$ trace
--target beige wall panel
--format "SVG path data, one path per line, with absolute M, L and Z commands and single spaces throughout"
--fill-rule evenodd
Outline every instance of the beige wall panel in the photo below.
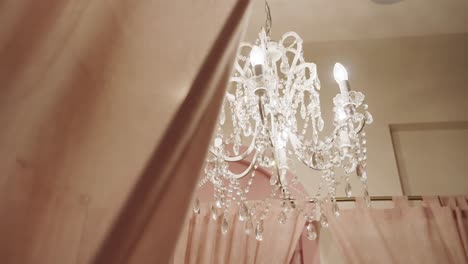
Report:
M 392 134 L 399 171 L 403 189 L 406 195 L 410 195 L 414 194 L 421 195 L 453 195 L 468 194 L 468 122 L 445 122 L 441 123 L 411 124 L 392 125 Z

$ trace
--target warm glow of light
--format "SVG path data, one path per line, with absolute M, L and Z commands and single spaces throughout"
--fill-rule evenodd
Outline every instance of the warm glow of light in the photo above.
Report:
M 335 63 L 333 73 L 335 81 L 338 82 L 344 81 L 348 80 L 348 74 L 346 68 L 340 63 Z
M 264 64 L 265 56 L 264 52 L 263 51 L 260 47 L 255 45 L 256 46 L 253 46 L 251 51 L 250 54 L 250 62 L 253 66 L 260 65 Z

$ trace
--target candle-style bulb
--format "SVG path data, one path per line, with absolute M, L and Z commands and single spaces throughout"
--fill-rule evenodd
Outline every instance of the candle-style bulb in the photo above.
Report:
M 252 65 L 253 66 L 260 65 L 264 64 L 265 56 L 265 55 L 263 51 L 260 47 L 255 45 L 255 46 L 252 47 L 252 49 L 250 53 L 250 62 Z
M 333 71 L 334 78 L 337 83 L 339 83 L 343 81 L 347 81 L 348 79 L 348 74 L 346 68 L 340 63 L 335 63 Z

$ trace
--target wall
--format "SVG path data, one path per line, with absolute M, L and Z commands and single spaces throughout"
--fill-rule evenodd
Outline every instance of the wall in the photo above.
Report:
M 432 36 L 401 38 L 310 43 L 306 44 L 304 54 L 307 59 L 317 64 L 322 85 L 321 97 L 323 103 L 322 110 L 326 121 L 331 121 L 332 98 L 338 92 L 338 88 L 332 77 L 333 64 L 338 61 L 344 64 L 348 70 L 351 88 L 365 93 L 370 110 L 374 117 L 374 123 L 367 128 L 369 157 L 368 162 L 369 186 L 371 195 L 399 195 L 403 194 L 399 176 L 396 155 L 412 162 L 420 162 L 421 166 L 412 166 L 410 174 L 427 173 L 426 177 L 416 177 L 414 185 L 423 187 L 413 189 L 418 192 L 405 194 L 429 194 L 448 193 L 452 190 L 468 194 L 468 177 L 448 177 L 466 172 L 461 157 L 452 154 L 455 152 L 468 155 L 466 148 L 460 147 L 455 151 L 450 150 L 458 145 L 453 139 L 454 135 L 459 141 L 459 146 L 467 146 L 468 141 L 465 122 L 468 118 L 468 34 L 452 34 Z M 333 241 L 326 231 L 322 234 L 321 249 L 323 263 L 342 263 Z M 436 126 L 429 135 L 425 129 L 416 129 L 412 135 L 407 131 L 397 131 L 394 137 L 399 137 L 399 149 L 403 147 L 404 154 L 395 153 L 390 126 L 397 127 L 406 124 L 418 127 L 422 123 Z M 448 176 L 440 173 L 430 174 L 430 170 L 421 170 L 424 163 L 424 156 L 432 157 L 425 162 L 432 165 L 435 159 L 440 162 L 440 166 L 450 167 L 455 158 L 458 169 L 452 169 Z M 298 167 L 296 171 L 309 191 L 313 191 L 318 180 L 302 167 Z M 454 186 L 464 186 L 456 189 L 450 186 L 439 189 L 429 182 L 441 182 L 441 176 Z M 453 124 L 459 129 L 451 132 L 437 126 L 437 124 Z M 433 158 L 436 153 L 438 158 Z
M 338 61 L 344 64 L 348 70 L 351 88 L 364 93 L 370 110 L 374 117 L 374 123 L 367 127 L 369 160 L 368 165 L 370 193 L 374 195 L 397 195 L 402 193 L 390 130 L 390 124 L 425 123 L 468 120 L 468 86 L 468 34 L 456 34 L 424 37 L 327 42 L 305 44 L 304 54 L 307 59 L 316 63 L 322 84 L 321 96 L 322 110 L 325 120 L 331 122 L 332 97 L 339 91 L 332 77 L 333 64 Z M 307 177 L 302 167 L 297 172 L 311 191 L 316 180 Z

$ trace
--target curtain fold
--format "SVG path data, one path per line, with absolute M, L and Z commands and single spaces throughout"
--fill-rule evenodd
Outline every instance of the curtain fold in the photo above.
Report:
M 174 255 L 173 264 L 216 264 L 221 263 L 226 264 L 230 263 L 235 264 L 239 263 L 252 264 L 289 263 L 293 255 L 304 228 L 305 220 L 301 215 L 292 213 L 288 215 L 288 218 L 285 224 L 279 224 L 277 217 L 281 211 L 280 201 L 273 201 L 270 209 L 270 213 L 264 221 L 263 241 L 257 241 L 255 237 L 255 229 L 251 231 L 250 235 L 246 235 L 245 230 L 245 221 L 239 220 L 237 211 L 230 211 L 228 219 L 229 226 L 227 234 L 222 234 L 221 227 L 222 216 L 220 212 L 216 221 L 211 218 L 211 203 L 202 203 L 200 214 L 192 214 L 189 219 L 185 229 L 181 235 Z
M 440 197 L 440 202 L 442 206 L 449 207 L 452 211 L 457 223 L 458 233 L 463 244 L 466 259 L 468 259 L 468 196 L 459 196 L 449 197 L 443 196 L 445 197 Z
M 314 240 L 309 240 L 307 237 L 307 231 L 305 227 L 299 239 L 295 250 L 292 258 L 290 264 L 320 264 L 320 251 L 319 247 L 320 235 L 320 228 L 318 222 L 313 222 L 315 229 L 317 233 L 317 238 Z
M 64 264 L 91 263 L 97 254 L 96 263 L 167 263 L 172 254 L 206 151 L 245 23 L 250 0 L 211 1 L 105 0 L 43 0 L 39 1 L 7 0 L 0 3 L 0 81 L 1 85 L 0 108 L 0 258 L 2 264 Z
M 357 200 L 355 209 L 342 210 L 340 217 L 336 218 L 329 213 L 330 230 L 344 256 L 346 263 L 461 263 L 468 263 L 466 252 L 466 211 L 459 208 L 442 207 L 437 199 L 430 197 L 424 197 L 422 206 L 410 207 L 405 197 L 394 197 L 395 208 L 385 209 L 370 209 L 365 207 L 362 199 Z

